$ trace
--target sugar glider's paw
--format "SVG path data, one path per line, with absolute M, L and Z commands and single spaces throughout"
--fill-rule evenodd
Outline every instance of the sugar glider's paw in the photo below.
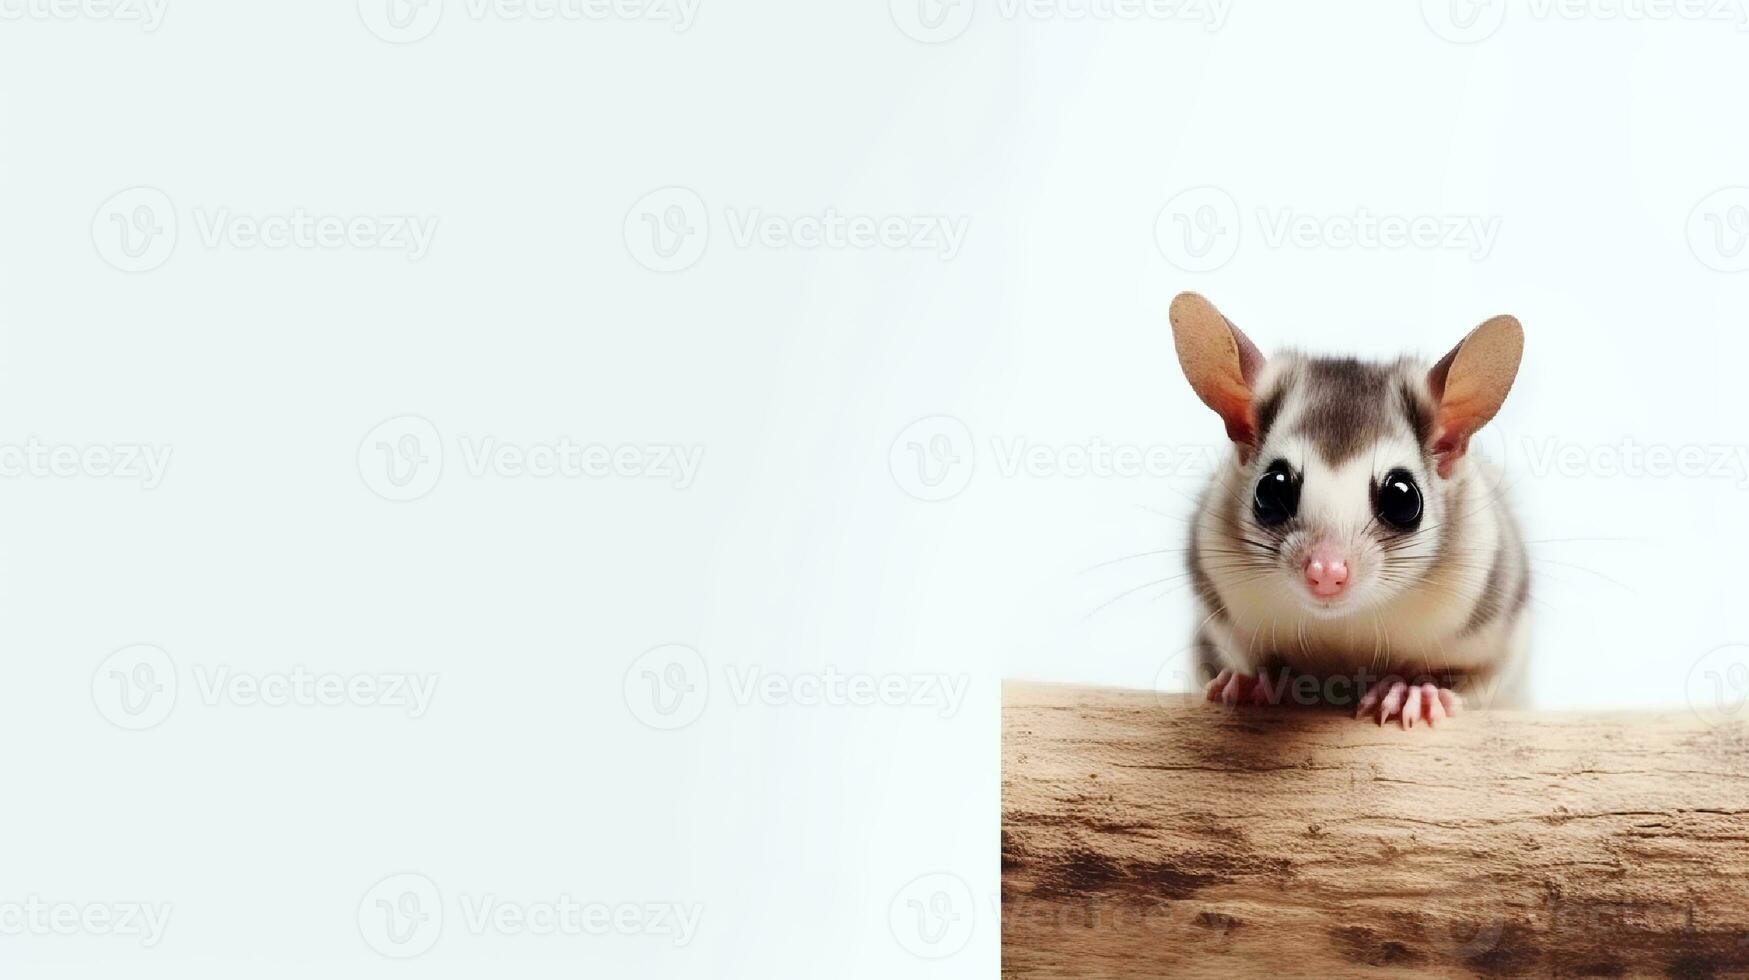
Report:
M 1431 683 L 1410 683 L 1397 678 L 1387 678 L 1375 684 L 1361 699 L 1355 714 L 1357 719 L 1375 715 L 1380 726 L 1398 719 L 1405 730 L 1421 721 L 1431 726 L 1461 711 L 1462 697 L 1454 691 Z
M 1242 704 L 1268 704 L 1273 702 L 1269 687 L 1256 677 L 1224 669 L 1206 685 L 1205 691 L 1208 701 L 1220 701 L 1230 706 Z

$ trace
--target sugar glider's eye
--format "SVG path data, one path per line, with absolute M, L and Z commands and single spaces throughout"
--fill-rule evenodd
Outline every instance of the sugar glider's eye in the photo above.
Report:
M 1300 479 L 1284 459 L 1271 462 L 1254 489 L 1253 511 L 1255 518 L 1261 525 L 1271 527 L 1280 525 L 1294 517 L 1297 512 L 1300 493 Z
M 1378 518 L 1397 530 L 1412 530 L 1419 525 L 1423 512 L 1422 496 L 1413 476 L 1408 470 L 1398 468 L 1387 473 L 1376 493 L 1374 508 Z

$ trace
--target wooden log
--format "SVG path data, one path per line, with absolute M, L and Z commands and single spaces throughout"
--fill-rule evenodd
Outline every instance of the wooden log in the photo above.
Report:
M 1749 976 L 1749 732 L 1743 723 L 1679 710 L 1660 713 L 1469 712 L 1432 730 L 1384 728 L 1324 709 L 1224 708 L 1194 696 L 1012 683 L 1003 687 L 1002 972 L 1008 977 Z

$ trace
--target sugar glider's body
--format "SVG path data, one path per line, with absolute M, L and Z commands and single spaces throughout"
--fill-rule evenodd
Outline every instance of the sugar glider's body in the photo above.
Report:
M 1498 471 L 1468 451 L 1469 436 L 1497 411 L 1516 372 L 1523 335 L 1511 317 L 1491 319 L 1436 365 L 1405 359 L 1385 364 L 1287 353 L 1266 359 L 1203 298 L 1187 293 L 1173 304 L 1173 326 L 1181 360 L 1196 392 L 1225 419 L 1235 449 L 1201 496 L 1186 555 L 1197 604 L 1196 650 L 1211 674 L 1210 698 L 1265 703 L 1284 695 L 1264 680 L 1284 667 L 1290 675 L 1351 679 L 1346 687 L 1321 686 L 1385 720 L 1434 722 L 1455 711 L 1465 695 L 1494 707 L 1522 703 L 1530 572 L 1523 536 L 1509 510 Z

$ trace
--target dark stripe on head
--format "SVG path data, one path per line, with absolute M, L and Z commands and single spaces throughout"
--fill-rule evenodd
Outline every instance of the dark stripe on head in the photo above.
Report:
M 1401 409 L 1419 445 L 1425 447 L 1431 444 L 1433 422 L 1432 413 L 1422 400 L 1416 389 L 1408 379 L 1403 379 L 1400 391 Z
M 1392 425 L 1403 417 L 1397 399 L 1400 389 L 1395 366 L 1371 364 L 1352 359 L 1319 358 L 1305 361 L 1303 391 L 1307 404 L 1297 423 L 1296 432 L 1310 440 L 1329 466 L 1338 466 L 1380 441 L 1391 431 Z
M 1257 404 L 1256 410 L 1257 432 L 1257 442 L 1260 446 L 1266 439 L 1279 414 L 1287 395 L 1292 391 L 1298 379 L 1298 372 L 1290 367 L 1275 385 Z

